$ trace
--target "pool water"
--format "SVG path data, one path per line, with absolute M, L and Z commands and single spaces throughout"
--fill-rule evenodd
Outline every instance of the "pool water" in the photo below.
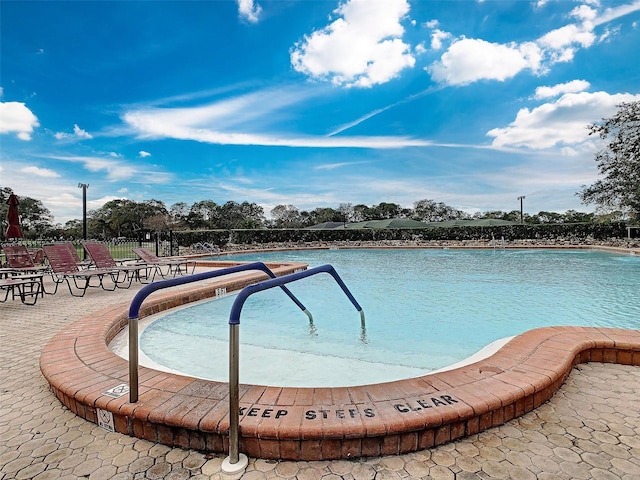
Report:
M 360 316 L 330 276 L 321 274 L 287 285 L 314 316 L 314 325 L 279 288 L 251 295 L 244 305 L 240 321 L 240 382 L 284 386 L 335 386 L 374 383 L 418 376 L 463 360 L 494 341 L 538 327 L 556 325 L 609 326 L 640 329 L 640 257 L 585 250 L 442 250 L 390 249 L 356 250 L 346 249 L 279 252 L 232 256 L 241 261 L 304 261 L 311 267 L 326 264 L 333 266 L 365 311 L 366 331 L 361 329 Z M 201 303 L 167 313 L 143 329 L 140 340 L 141 349 L 153 362 L 194 376 L 222 381 L 228 380 L 228 319 L 234 295 Z

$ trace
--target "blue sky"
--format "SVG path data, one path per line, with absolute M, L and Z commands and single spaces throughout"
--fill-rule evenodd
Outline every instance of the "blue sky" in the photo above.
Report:
M 291 204 L 303 210 L 349 203 L 371 205 L 385 201 L 410 207 L 419 199 L 431 199 L 468 212 L 519 209 L 518 197 L 524 195 L 524 212 L 594 210 L 580 204 L 575 192 L 598 177 L 593 153 L 601 148 L 597 138 L 588 137 L 586 125 L 612 115 L 620 102 L 640 100 L 640 1 L 461 1 L 357 0 L 336 1 L 240 0 L 236 1 L 90 1 L 1 1 L 0 140 L 0 186 L 11 187 L 16 194 L 40 199 L 59 223 L 82 216 L 82 192 L 77 183 L 87 183 L 90 210 L 116 198 L 192 203 L 199 200 L 254 202 L 264 207 L 266 215 L 277 204 Z

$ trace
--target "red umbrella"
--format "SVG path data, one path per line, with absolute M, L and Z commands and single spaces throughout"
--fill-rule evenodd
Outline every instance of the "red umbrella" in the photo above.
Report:
M 6 202 L 9 206 L 6 217 L 8 225 L 7 229 L 5 233 L 5 238 L 19 238 L 24 237 L 20 225 L 20 220 L 19 216 L 18 207 L 19 202 L 17 196 L 12 193 Z

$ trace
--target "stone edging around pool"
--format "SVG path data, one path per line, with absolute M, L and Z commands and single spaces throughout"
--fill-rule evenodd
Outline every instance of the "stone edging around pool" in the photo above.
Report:
M 575 327 L 547 327 L 529 331 L 517 336 L 493 355 L 476 363 L 452 370 L 411 379 L 379 384 L 336 388 L 288 388 L 240 385 L 240 451 L 253 458 L 293 460 L 320 460 L 401 454 L 432 447 L 500 425 L 543 404 L 557 391 L 575 365 L 592 361 L 640 366 L 640 330 Z M 140 394 L 138 403 L 130 404 L 128 395 L 118 396 L 117 390 L 128 383 L 128 362 L 112 353 L 106 345 L 127 323 L 128 303 L 112 306 L 83 318 L 59 332 L 44 349 L 40 361 L 41 370 L 58 399 L 77 415 L 121 433 L 172 446 L 215 452 L 228 452 L 228 384 L 191 378 L 139 367 Z M 210 296 L 219 287 L 234 290 L 267 277 L 253 274 L 237 278 L 218 281 L 177 294 L 156 293 L 144 303 L 141 317 Z M 278 276 L 300 268 L 299 264 L 274 267 Z

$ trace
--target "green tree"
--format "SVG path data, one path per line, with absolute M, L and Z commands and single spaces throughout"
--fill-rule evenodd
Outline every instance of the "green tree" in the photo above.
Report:
M 563 215 L 564 219 L 564 223 L 590 223 L 594 222 L 595 214 L 591 213 L 580 212 L 573 210 L 567 210 Z
M 101 208 L 87 212 L 90 219 L 88 226 L 88 236 L 91 238 L 100 238 L 105 239 L 113 237 L 128 236 L 133 236 L 135 231 L 142 228 L 142 223 L 139 219 L 137 212 L 137 202 L 126 199 L 116 199 L 105 203 Z
M 381 202 L 381 203 L 372 207 L 372 210 L 374 210 L 375 219 L 388 219 L 401 217 L 406 216 L 402 214 L 406 211 L 399 205 L 394 203 Z
M 353 206 L 352 213 L 352 222 L 359 222 L 371 220 L 375 219 L 374 217 L 374 213 L 370 207 L 366 205 L 362 204 L 357 205 Z
M 352 204 L 350 203 L 341 203 L 338 208 L 338 210 L 342 216 L 342 220 L 344 223 L 348 223 L 353 221 L 354 215 L 354 208 Z
M 437 203 L 433 200 L 424 199 L 414 202 L 414 205 L 412 219 L 427 222 L 435 222 L 459 219 L 464 217 L 464 213 L 463 212 L 447 205 L 441 202 Z
M 293 205 L 288 205 L 280 204 L 271 209 L 270 214 L 272 218 L 270 225 L 274 228 L 298 228 L 301 226 L 302 222 L 300 211 Z
M 313 222 L 309 225 L 314 225 L 326 222 L 339 222 L 343 221 L 342 215 L 339 211 L 329 207 L 318 207 L 310 212 L 310 217 L 309 219 Z
M 185 228 L 187 224 L 187 219 L 189 212 L 189 206 L 184 202 L 177 202 L 171 206 L 169 212 L 171 228 L 177 230 Z
M 595 204 L 606 211 L 613 210 L 620 210 L 626 213 L 630 218 L 640 221 L 640 101 L 618 104 L 618 111 L 610 118 L 602 119 L 602 122 L 593 124 L 588 127 L 590 135 L 597 134 L 602 140 L 607 141 L 606 148 L 596 153 L 595 157 L 601 176 L 592 186 L 582 186 L 582 190 L 578 194 L 583 204 Z
M 219 206 L 213 200 L 205 200 L 194 203 L 191 207 L 187 216 L 186 221 L 189 228 L 194 230 L 201 229 L 213 229 L 218 228 L 218 223 L 220 216 Z
M 78 238 L 82 238 L 83 232 L 83 225 L 82 220 L 78 219 L 74 219 L 66 222 L 63 227 L 63 232 L 66 237 Z

